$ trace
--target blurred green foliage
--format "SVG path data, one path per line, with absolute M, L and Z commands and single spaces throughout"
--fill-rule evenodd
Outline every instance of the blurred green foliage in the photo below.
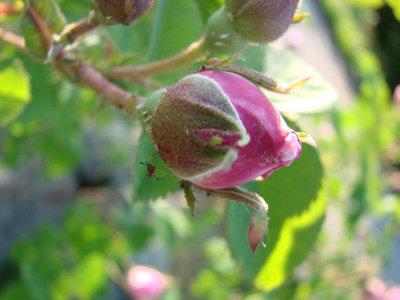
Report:
M 270 225 L 265 247 L 252 254 L 247 244 L 246 233 L 251 214 L 244 206 L 230 203 L 225 214 L 223 203 L 201 198 L 194 219 L 182 204 L 182 193 L 170 194 L 179 188 L 178 180 L 172 176 L 155 152 L 146 136 L 139 137 L 138 124 L 98 101 L 94 92 L 81 86 L 79 82 L 60 73 L 5 44 L 0 44 L 0 129 L 1 167 L 10 170 L 20 168 L 39 157 L 44 162 L 40 177 L 50 179 L 76 173 L 88 157 L 96 155 L 86 151 L 85 136 L 95 129 L 103 139 L 100 146 L 113 167 L 133 171 L 133 185 L 121 188 L 126 200 L 102 211 L 102 205 L 88 205 L 91 200 L 81 196 L 67 211 L 60 226 L 45 226 L 32 237 L 13 245 L 12 262 L 17 270 L 16 274 L 0 285 L 0 299 L 112 299 L 114 285 L 123 295 L 125 271 L 144 254 L 166 256 L 166 272 L 174 278 L 163 299 L 234 299 L 258 300 L 267 299 L 355 299 L 365 288 L 365 280 L 377 272 L 373 265 L 387 258 L 390 241 L 400 221 L 399 187 L 391 186 L 388 178 L 392 172 L 399 172 L 400 109 L 390 103 L 393 87 L 387 84 L 398 74 L 383 71 L 374 33 L 377 25 L 370 20 L 377 10 L 388 9 L 399 20 L 400 9 L 397 1 L 320 0 L 322 7 L 338 46 L 346 59 L 357 93 L 353 103 L 316 116 L 305 117 L 315 128 L 327 124 L 333 128 L 333 134 L 318 140 L 320 155 L 306 145 L 303 149 L 303 156 L 289 168 L 281 170 L 262 183 L 250 183 L 248 188 L 261 194 L 270 206 Z M 224 3 L 220 0 L 158 0 L 152 10 L 135 24 L 128 27 L 118 25 L 99 29 L 87 35 L 71 47 L 70 51 L 99 68 L 128 63 L 138 64 L 170 56 L 182 50 L 200 37 L 208 17 Z M 271 73 L 276 79 L 287 81 L 310 75 L 305 64 L 292 53 L 263 47 L 251 46 L 240 64 Z M 330 85 L 317 77 L 315 81 L 291 98 L 283 99 L 272 95 L 271 99 L 290 113 L 306 113 L 324 112 L 333 102 L 334 93 Z M 92 7 L 91 0 L 72 1 L 57 0 L 69 24 L 85 17 Z M 333 223 L 341 235 L 337 245 L 330 252 L 332 228 L 324 228 L 318 240 L 327 200 L 342 218 Z M 383 234 L 370 226 L 368 234 L 363 231 L 363 222 L 372 217 L 386 221 Z M 189 72 L 186 67 L 156 79 L 168 86 Z M 1 25 L 21 35 L 17 17 L 0 17 Z M 152 90 L 121 81 L 121 86 L 132 92 L 147 96 Z M 147 168 L 139 162 L 155 164 L 157 176 L 149 176 Z M 55 19 L 57 33 L 62 29 L 63 17 L 50 13 Z M 22 27 L 28 42 L 30 25 L 24 17 Z M 175 265 L 184 265 L 188 271 L 184 272 Z M 357 246 L 354 240 L 366 235 Z M 221 221 L 225 216 L 226 224 L 222 229 Z M 225 230 L 227 240 L 221 238 Z M 300 271 L 292 273 L 301 264 Z

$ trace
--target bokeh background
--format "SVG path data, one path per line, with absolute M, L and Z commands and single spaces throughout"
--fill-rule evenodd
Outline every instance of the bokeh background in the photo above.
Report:
M 285 35 L 270 46 L 277 52 L 266 57 L 271 64 L 280 60 L 279 67 L 271 67 L 270 72 L 277 80 L 284 73 L 285 61 L 295 56 L 320 75 L 327 84 L 320 103 L 304 107 L 304 102 L 281 107 L 287 116 L 315 138 L 324 169 L 328 205 L 322 229 L 317 242 L 303 263 L 277 288 L 268 292 L 257 289 L 232 257 L 225 236 L 225 201 L 199 197 L 195 218 L 190 215 L 181 191 L 167 194 L 164 198 L 148 202 L 136 200 L 157 187 L 167 170 L 158 170 L 157 177 L 147 178 L 146 167 L 138 163 L 137 152 L 141 132 L 139 124 L 99 101 L 93 92 L 67 80 L 49 67 L 37 62 L 0 40 L 0 85 L 32 95 L 29 103 L 11 123 L 0 127 L 0 299 L 128 299 L 138 297 L 129 292 L 129 270 L 136 265 L 150 266 L 166 276 L 161 299 L 297 299 L 332 299 L 395 300 L 400 298 L 400 0 L 304 0 L 302 9 L 312 14 L 300 24 L 292 25 Z M 206 12 L 202 12 L 201 1 L 156 0 L 156 6 L 136 25 L 137 31 L 118 25 L 99 30 L 80 41 L 75 51 L 99 68 L 109 64 L 140 61 L 142 55 L 155 59 L 169 56 L 183 49 L 201 36 Z M 68 21 L 75 22 L 86 16 L 92 7 L 91 0 L 57 0 Z M 18 33 L 20 1 L 0 1 L 0 25 Z M 29 84 L 2 72 L 11 60 L 15 66 L 23 65 L 29 78 Z M 162 11 L 168 26 L 159 28 L 161 39 L 149 40 L 154 35 L 152 24 Z M 168 83 L 173 83 L 187 72 L 187 68 L 160 78 Z M 151 149 L 138 160 L 145 162 L 153 160 Z M 125 88 L 146 95 L 146 90 L 126 84 Z M 1 11 L 7 4 L 16 7 L 16 13 Z M 222 1 L 215 0 L 210 7 L 218 8 Z M 153 285 L 164 282 L 157 276 Z M 143 185 L 139 193 L 138 181 Z

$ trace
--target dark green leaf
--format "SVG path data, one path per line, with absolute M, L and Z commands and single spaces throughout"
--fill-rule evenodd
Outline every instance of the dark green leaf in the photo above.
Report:
M 135 166 L 135 173 L 133 178 L 134 182 L 134 200 L 148 200 L 155 199 L 159 197 L 165 197 L 168 192 L 174 192 L 179 186 L 179 180 L 169 171 L 167 167 L 161 159 L 156 153 L 153 145 L 146 135 L 142 134 Z M 155 168 L 154 174 L 149 173 L 147 164 L 153 165 Z
M 291 273 L 305 258 L 314 245 L 323 221 L 326 204 L 326 198 L 322 182 L 323 173 L 321 164 L 316 150 L 307 145 L 303 145 L 302 156 L 289 167 L 278 170 L 269 178 L 261 182 L 252 182 L 248 187 L 261 195 L 269 205 L 269 226 L 268 233 L 265 239 L 266 248 L 261 247 L 253 254 L 246 240 L 246 236 L 251 217 L 249 211 L 242 205 L 235 203 L 229 203 L 227 219 L 228 225 L 227 235 L 233 255 L 242 267 L 243 271 L 253 278 L 256 286 L 263 290 L 270 290 L 280 286 Z
M 26 0 L 25 8 L 22 13 L 21 22 L 21 29 L 25 39 L 26 47 L 35 58 L 42 60 L 46 58 L 51 43 L 47 40 L 51 38 L 51 34 L 57 34 L 62 31 L 66 23 L 65 19 L 58 6 L 53 0 Z
M 30 85 L 29 78 L 28 74 L 24 71 L 21 65 L 14 61 L 14 63 L 6 67 L 0 71 L 0 127 L 8 124 L 20 114 L 30 100 L 31 99 L 30 90 Z

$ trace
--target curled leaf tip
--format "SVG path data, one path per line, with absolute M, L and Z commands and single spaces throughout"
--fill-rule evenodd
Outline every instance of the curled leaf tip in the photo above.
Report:
M 301 79 L 295 81 L 290 84 L 290 88 L 289 88 L 291 93 L 293 93 L 300 87 L 307 83 L 311 78 L 312 77 L 309 77 Z
M 308 17 L 309 15 L 310 17 L 310 13 L 296 13 L 293 18 L 292 23 L 298 23 L 302 21 Z
M 309 145 L 315 148 L 317 148 L 317 145 L 315 141 L 312 137 L 312 136 L 306 133 L 302 132 L 296 132 L 297 136 L 298 136 L 301 143 L 304 143 Z

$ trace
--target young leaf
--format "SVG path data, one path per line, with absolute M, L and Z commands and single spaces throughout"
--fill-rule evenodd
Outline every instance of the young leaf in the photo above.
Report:
M 66 23 L 65 19 L 58 6 L 53 0 L 27 0 L 21 18 L 21 29 L 26 43 L 26 47 L 34 57 L 40 60 L 44 60 L 47 56 L 47 54 L 52 42 L 52 35 L 60 33 L 63 29 Z
M 18 116 L 29 102 L 31 98 L 30 89 L 30 83 L 28 74 L 23 70 L 21 66 L 14 63 L 6 67 L 0 71 L 0 126 L 4 126 L 8 124 Z
M 314 245 L 323 221 L 326 204 L 326 198 L 322 183 L 322 167 L 316 150 L 304 144 L 301 157 L 292 163 L 290 167 L 280 169 L 267 179 L 261 182 L 253 182 L 247 187 L 259 193 L 269 205 L 269 217 L 268 234 L 265 239 L 266 248 L 260 248 L 253 254 L 245 239 L 246 233 L 251 216 L 243 205 L 233 203 L 229 203 L 227 215 L 227 233 L 230 246 L 233 256 L 239 263 L 246 274 L 252 277 L 256 286 L 261 289 L 268 291 L 280 286 L 291 273 L 305 258 Z
M 166 196 L 168 192 L 173 192 L 179 188 L 179 181 L 168 169 L 168 168 L 156 153 L 153 144 L 145 134 L 142 134 L 139 147 L 135 165 L 135 172 L 133 177 L 134 193 L 134 200 L 152 200 Z M 140 163 L 149 164 L 155 167 L 154 174 L 149 174 L 147 166 Z

